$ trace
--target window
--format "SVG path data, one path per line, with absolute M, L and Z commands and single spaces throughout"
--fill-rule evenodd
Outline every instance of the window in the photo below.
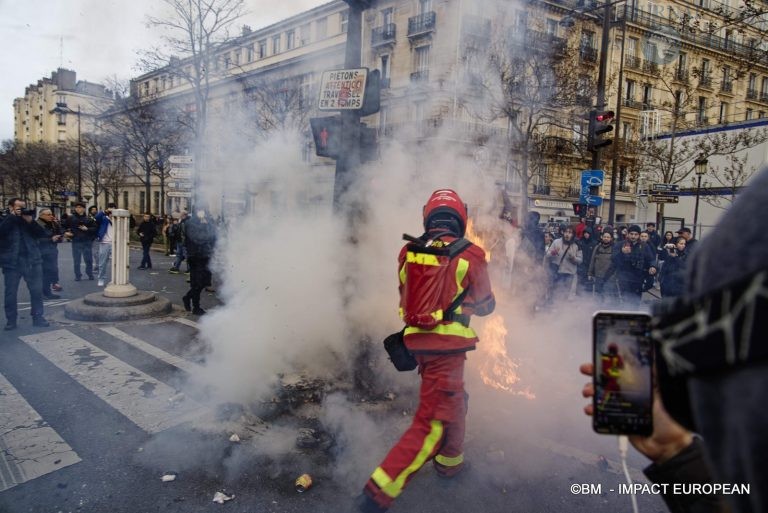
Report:
M 720 107 L 718 122 L 719 124 L 723 124 L 728 122 L 729 107 L 729 104 L 726 102 L 721 102 Z
M 286 48 L 287 50 L 291 50 L 295 48 L 295 33 L 294 29 L 286 32 Z
M 758 114 L 758 119 L 762 119 L 765 118 L 765 111 L 759 111 Z
M 724 66 L 722 72 L 723 70 L 722 78 L 722 82 L 721 86 L 724 91 L 730 92 L 732 84 L 731 81 L 731 70 L 730 66 Z
M 761 84 L 761 96 L 763 96 L 763 99 L 766 99 L 766 95 L 768 95 L 768 78 L 763 78 Z
M 756 73 L 750 73 L 748 81 L 748 96 L 751 91 L 756 91 L 756 81 L 757 77 Z
M 677 68 L 678 74 L 678 78 L 681 78 L 680 75 L 687 70 L 687 54 L 682 52 L 678 55 L 678 64 Z
M 679 113 L 684 101 L 684 98 L 683 91 L 679 90 L 676 90 L 674 96 L 675 100 L 674 109 L 674 113 Z
M 57 104 L 61 106 L 65 106 L 66 104 L 66 96 L 64 95 L 57 95 Z
M 139 194 L 139 205 L 140 203 L 139 210 L 141 212 L 145 212 L 147 211 L 146 206 L 146 192 L 144 191 L 140 191 Z
M 424 14 L 432 11 L 432 0 L 419 0 L 418 14 Z
M 348 29 L 349 18 L 349 14 L 348 11 L 344 11 L 340 13 L 340 32 L 342 33 L 346 33 Z
M 697 116 L 697 120 L 701 125 L 707 122 L 706 112 L 707 110 L 707 101 L 706 97 L 699 97 L 698 102 Z
M 248 63 L 253 62 L 254 58 L 254 45 L 252 44 L 247 47 L 246 48 L 246 58 Z
M 381 10 L 381 14 L 382 24 L 384 26 L 394 23 L 394 8 L 390 7 Z
M 241 49 L 237 49 L 232 52 L 232 57 L 231 55 L 232 62 L 235 66 L 239 66 L 240 62 L 241 54 Z
M 272 37 L 272 55 L 280 53 L 281 49 L 281 35 L 277 35 Z
M 162 90 L 168 89 L 167 88 L 168 84 L 166 75 L 165 77 L 164 75 L 161 80 L 161 84 Z
M 267 53 L 267 42 L 264 38 L 263 40 L 258 41 L 258 58 L 261 59 L 265 58 Z
M 635 96 L 635 81 L 631 79 L 626 79 L 625 90 L 625 100 L 633 101 Z
M 309 23 L 300 26 L 300 46 L 304 46 L 310 43 L 310 27 L 311 27 Z
M 429 68 L 429 60 L 431 45 L 424 45 L 426 46 L 417 47 L 415 50 L 415 55 L 414 70 L 417 72 L 428 72 Z
M 161 212 L 160 211 L 160 192 L 158 191 L 153 191 L 153 207 L 152 212 L 157 213 Z
M 142 84 L 142 95 L 144 96 L 148 96 L 149 94 L 149 81 L 147 81 Z
M 318 40 L 323 39 L 327 37 L 327 18 L 323 18 L 316 21 L 316 35 Z
M 627 56 L 632 57 L 636 57 L 637 53 L 637 49 L 640 41 L 636 38 L 630 37 L 626 40 L 625 47 L 625 52 Z
M 754 113 L 752 108 L 747 108 L 746 111 L 745 120 L 749 121 L 750 120 L 754 119 Z
M 66 113 L 62 112 L 58 112 L 57 115 L 57 121 L 59 125 L 66 125 Z
M 129 210 L 129 195 L 128 191 L 123 191 L 123 209 Z
M 558 27 L 558 23 L 555 19 L 547 18 L 546 23 L 546 33 L 551 36 L 557 36 Z
M 381 106 L 379 113 L 379 134 L 385 134 L 387 129 L 388 121 L 388 108 L 385 106 Z
M 622 125 L 622 138 L 626 141 L 631 140 L 633 133 L 632 124 L 629 122 L 623 122 Z
M 626 166 L 619 166 L 619 175 L 617 185 L 621 190 L 627 190 L 627 179 L 628 175 Z
M 580 49 L 590 48 L 594 48 L 594 43 L 595 33 L 591 31 L 586 30 L 582 30 L 581 34 L 580 45 Z
M 706 81 L 709 77 L 710 71 L 710 63 L 709 59 L 702 59 L 701 74 L 701 79 Z
M 381 59 L 380 72 L 381 70 L 381 81 L 389 81 L 390 77 L 390 55 L 382 55 L 380 59 Z
M 653 87 L 649 84 L 643 85 L 643 108 L 647 110 L 653 109 Z

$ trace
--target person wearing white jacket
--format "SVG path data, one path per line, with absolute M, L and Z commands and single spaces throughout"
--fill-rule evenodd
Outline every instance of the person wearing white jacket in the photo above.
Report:
M 553 284 L 551 297 L 554 299 L 566 299 L 575 292 L 578 265 L 583 262 L 583 254 L 575 240 L 574 236 L 574 232 L 571 227 L 567 227 L 564 231 L 562 237 L 554 241 L 545 255 L 544 259 L 545 265 L 552 269 L 553 275 Z

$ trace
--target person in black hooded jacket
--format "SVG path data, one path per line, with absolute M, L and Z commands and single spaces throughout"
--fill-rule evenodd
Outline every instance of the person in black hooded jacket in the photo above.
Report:
M 195 216 L 183 224 L 183 238 L 190 270 L 190 289 L 182 298 L 185 309 L 196 315 L 202 315 L 206 313 L 200 306 L 200 298 L 202 290 L 213 282 L 209 267 L 210 259 L 213 255 L 216 239 L 216 225 L 205 209 L 198 209 Z
M 583 261 L 577 266 L 578 281 L 580 288 L 584 290 L 588 293 L 591 293 L 593 288 L 593 282 L 588 280 L 588 272 L 592 256 L 594 249 L 598 243 L 598 241 L 594 236 L 594 231 L 592 227 L 585 227 L 582 233 L 582 238 L 577 240 L 577 243 L 581 249 L 583 257 Z

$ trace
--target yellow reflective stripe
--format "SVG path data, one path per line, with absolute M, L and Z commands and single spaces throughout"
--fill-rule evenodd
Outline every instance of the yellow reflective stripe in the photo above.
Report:
M 419 334 L 432 334 L 457 336 L 467 338 L 475 338 L 476 334 L 473 329 L 469 328 L 458 322 L 453 322 L 449 324 L 441 324 L 431 329 L 422 329 L 415 327 L 407 326 L 404 335 Z
M 458 297 L 464 290 L 462 283 L 468 271 L 469 267 L 469 261 L 459 257 L 455 276 L 457 288 L 457 292 L 453 299 Z M 462 309 L 461 305 L 459 305 L 454 311 L 455 314 L 462 314 Z
M 406 280 L 406 276 L 405 265 L 403 265 L 400 269 L 399 274 L 400 282 L 403 284 L 405 284 Z
M 437 455 L 435 458 L 436 462 L 444 466 L 449 467 L 454 467 L 459 465 L 463 463 L 464 459 L 463 454 L 455 457 L 448 457 L 441 455 Z
M 378 467 L 373 473 L 371 478 L 386 495 L 394 499 L 400 495 L 409 476 L 419 470 L 428 459 L 443 436 L 443 425 L 441 421 L 437 420 L 433 420 L 429 422 L 431 427 L 429 434 L 425 437 L 423 445 L 410 465 L 399 474 L 395 480 L 392 480 L 382 468 Z
M 437 266 L 442 265 L 436 254 L 435 255 L 424 253 L 417 253 L 409 251 L 406 256 L 406 263 L 414 263 L 422 265 Z

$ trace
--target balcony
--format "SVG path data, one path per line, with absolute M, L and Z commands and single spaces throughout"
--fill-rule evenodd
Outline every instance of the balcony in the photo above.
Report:
M 712 79 L 710 75 L 704 74 L 699 78 L 699 87 L 710 88 L 712 87 Z
M 587 46 L 579 48 L 579 54 L 581 62 L 586 62 L 593 63 L 597 62 L 598 52 L 596 48 Z
M 649 101 L 643 101 L 642 104 L 641 110 L 645 111 L 654 110 L 655 110 L 655 106 Z
M 620 192 L 625 193 L 629 193 L 632 191 L 631 190 L 630 186 L 626 185 L 618 184 L 617 187 L 617 191 Z
M 429 81 L 429 70 L 420 70 L 412 73 L 411 72 L 410 79 L 412 83 L 421 83 Z
M 747 99 L 749 99 L 753 100 L 757 99 L 757 91 L 754 89 L 747 89 L 746 96 Z
M 643 110 L 643 103 L 630 98 L 624 98 L 623 101 L 623 106 L 629 108 L 637 110 Z
M 760 101 L 764 102 L 768 102 L 768 92 L 761 92 L 760 97 Z
M 644 60 L 642 68 L 644 72 L 656 75 L 660 74 L 659 73 L 659 67 L 657 63 L 649 60 Z
M 408 37 L 413 37 L 429 33 L 434 31 L 436 23 L 436 14 L 433 10 L 429 12 L 425 13 L 409 18 L 408 23 Z
M 709 125 L 709 121 L 708 117 L 700 115 L 698 115 L 696 121 L 697 125 L 702 126 L 707 126 Z
M 577 198 L 579 197 L 581 193 L 581 189 L 578 187 L 569 186 L 566 192 L 566 197 L 571 198 Z
M 640 69 L 642 62 L 639 57 L 633 55 L 625 56 L 625 67 L 629 69 L 633 69 L 637 70 Z
M 688 83 L 689 79 L 689 71 L 686 69 L 677 68 L 675 75 L 675 80 L 676 80 L 683 83 Z
M 732 93 L 733 87 L 733 82 L 731 81 L 725 81 L 721 83 L 721 89 L 720 87 L 721 92 L 730 93 Z
M 532 186 L 533 192 L 532 190 L 533 194 L 542 195 L 549 195 L 551 187 L 548 185 L 534 185 Z
M 393 22 L 373 29 L 371 36 L 371 43 L 372 47 L 376 47 L 394 43 L 396 38 L 396 26 Z

